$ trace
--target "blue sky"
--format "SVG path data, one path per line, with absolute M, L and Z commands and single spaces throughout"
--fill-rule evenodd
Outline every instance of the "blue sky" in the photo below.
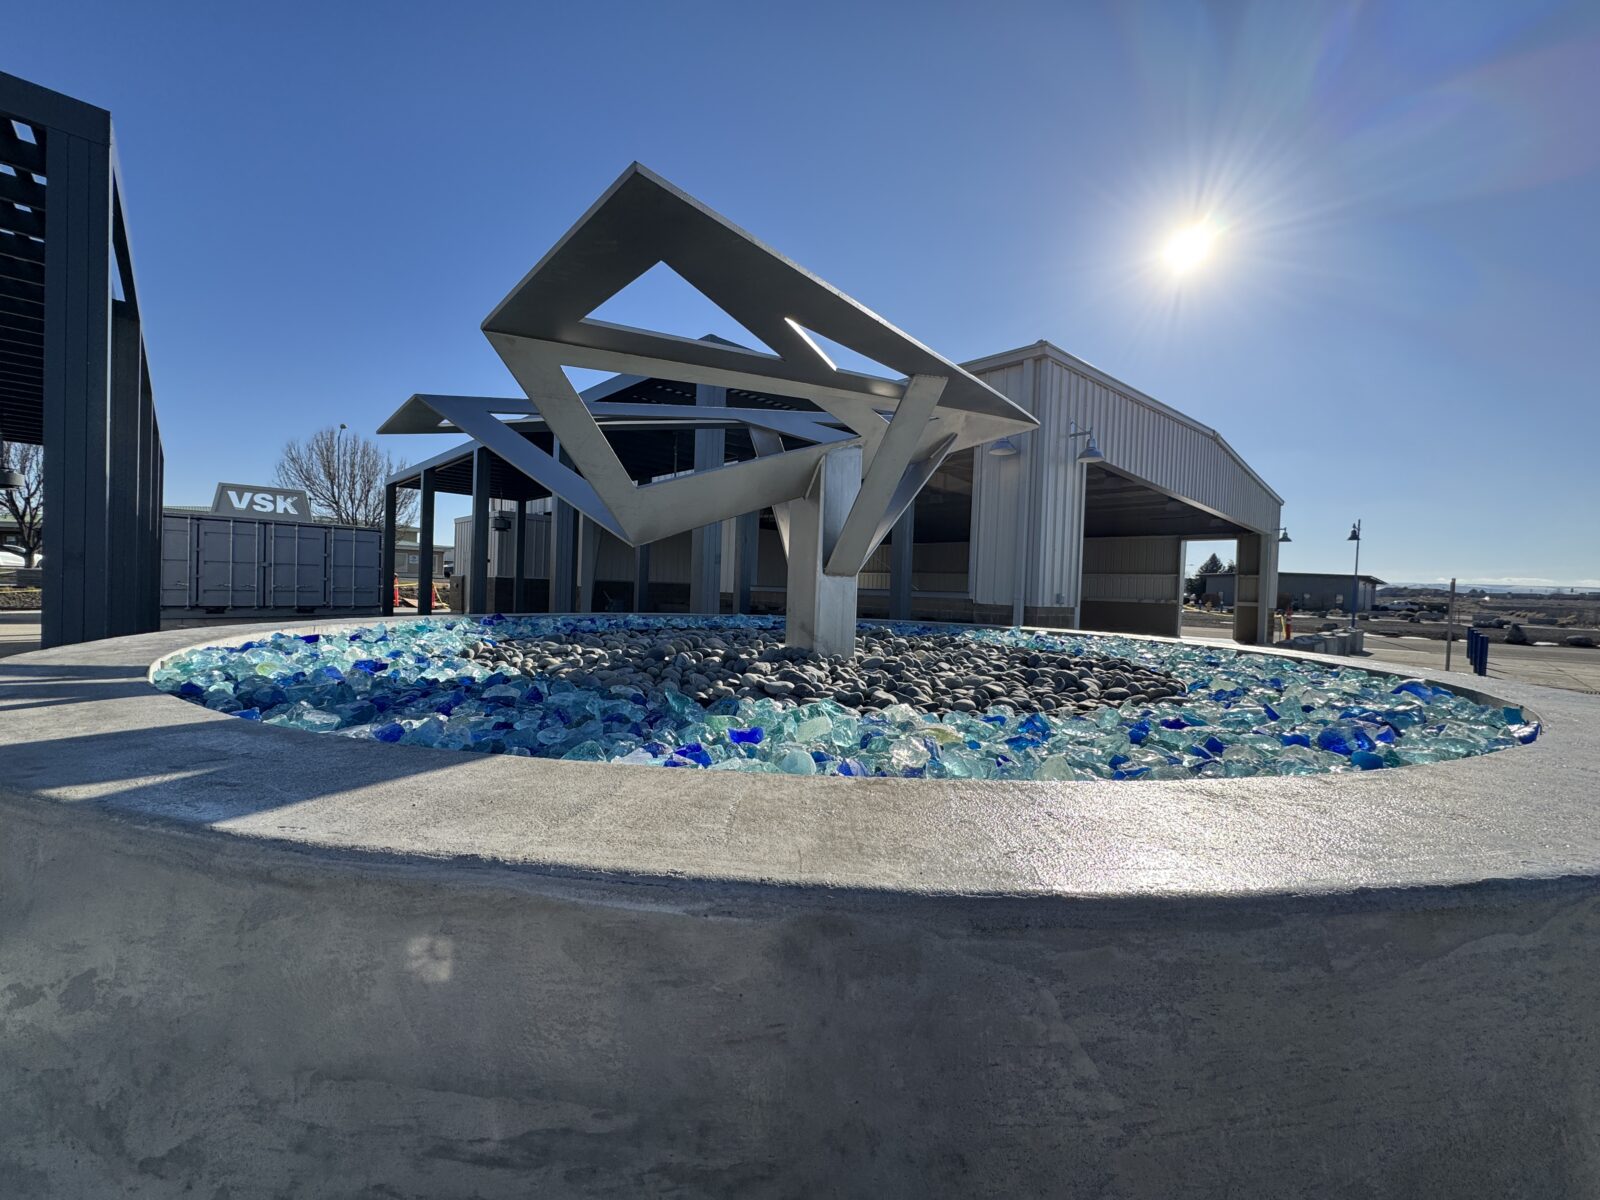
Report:
M 59 0 L 9 14 L 0 68 L 105 106 L 115 115 L 168 468 L 168 501 L 206 504 L 216 479 L 268 481 L 282 440 L 340 421 L 368 433 L 413 390 L 508 393 L 515 387 L 477 330 L 483 316 L 630 160 L 639 159 L 924 341 L 959 361 L 1045 338 L 1218 429 L 1286 499 L 1285 569 L 1345 569 L 1349 522 L 1364 519 L 1363 568 L 1393 580 L 1600 582 L 1600 6 L 1582 3 L 779 5 L 746 4 L 96 4 Z M 613 319 L 695 334 L 715 316 L 648 286 L 607 310 Z M 1207 214 L 1221 230 L 1212 262 L 1177 282 L 1154 255 L 1171 230 Z M 444 443 L 393 438 L 394 453 L 421 458 Z

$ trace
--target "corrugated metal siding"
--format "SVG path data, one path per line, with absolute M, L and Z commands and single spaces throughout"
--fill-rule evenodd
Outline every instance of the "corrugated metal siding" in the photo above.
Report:
M 914 547 L 913 568 L 913 593 L 927 594 L 964 595 L 966 589 L 969 546 L 966 542 L 924 543 Z M 887 590 L 890 586 L 890 545 L 886 544 L 874 551 L 858 579 L 860 588 Z
M 382 588 L 394 586 L 392 578 L 384 578 L 381 534 L 377 530 L 338 527 L 329 529 L 325 553 L 302 535 L 298 546 L 299 564 L 298 593 L 303 596 L 310 593 L 314 585 L 303 581 L 306 565 L 319 566 L 326 572 L 327 602 L 331 608 L 376 608 L 381 604 Z M 298 529 L 304 531 L 308 526 L 300 525 Z
M 269 564 L 266 581 L 266 603 L 273 607 L 317 606 L 323 603 L 329 594 L 331 558 L 328 539 L 303 536 L 303 525 L 277 524 L 266 531 L 271 543 L 268 556 Z M 377 555 L 373 555 L 370 574 L 374 583 L 378 575 Z M 336 606 L 351 607 L 355 602 L 346 596 L 342 601 L 335 600 Z M 347 566 L 353 563 L 353 554 L 343 555 Z M 378 604 L 378 598 L 375 593 L 367 603 Z M 337 533 L 348 534 L 356 531 L 345 529 Z
M 1174 537 L 1087 538 L 1084 543 L 1083 600 L 1110 600 L 1175 603 L 1179 600 L 1181 588 L 1181 539 Z
M 782 543 L 775 529 L 762 529 L 758 531 L 757 564 L 754 585 L 758 588 L 784 587 L 787 579 L 787 562 L 782 549 Z M 722 576 L 721 589 L 731 594 L 735 588 L 735 575 L 737 568 L 737 520 L 723 521 L 721 570 Z M 685 581 L 687 577 L 688 563 L 685 559 Z M 652 576 L 655 577 L 655 566 L 652 560 Z
M 972 586 L 976 603 L 1009 604 L 1015 595 L 1018 544 L 1023 535 L 1028 491 L 1036 505 L 1026 563 L 1026 604 L 1074 606 L 1080 569 L 1083 473 L 1074 460 L 1080 444 L 1065 437 L 1072 422 L 1094 430 L 1108 466 L 1178 498 L 1192 502 L 1248 528 L 1271 532 L 1279 525 L 1279 502 L 1214 438 L 1179 417 L 1075 369 L 1040 349 L 1029 349 L 1013 362 L 978 371 L 978 376 L 1040 419 L 1040 429 L 1016 440 L 1025 452 L 1004 458 L 981 452 L 975 457 Z M 1042 476 L 1029 480 L 1029 459 L 1038 458 Z
M 973 511 L 969 574 L 974 602 L 982 604 L 1009 604 L 1014 596 L 1022 493 L 1025 481 L 1026 454 L 998 458 L 980 448 L 974 456 Z M 1034 374 L 1032 367 L 1020 362 L 980 374 L 982 380 L 1031 413 L 1036 408 L 1031 386 Z
M 547 513 L 527 516 L 527 579 L 547 579 L 549 575 L 549 533 L 551 518 Z M 489 577 L 513 577 L 515 560 L 514 529 L 498 532 L 491 527 L 489 534 Z M 453 575 L 465 576 L 471 557 L 471 517 L 464 516 L 454 519 Z
M 649 575 L 652 583 L 688 584 L 690 580 L 692 534 L 687 531 L 651 544 Z
M 1224 448 L 1205 432 L 1051 358 L 1043 358 L 1040 367 L 1045 409 L 1059 413 L 1063 432 L 1069 419 L 1076 419 L 1080 428 L 1092 427 L 1109 466 L 1144 481 L 1165 492 L 1219 512 L 1232 521 L 1265 532 L 1276 528 L 1279 504 Z

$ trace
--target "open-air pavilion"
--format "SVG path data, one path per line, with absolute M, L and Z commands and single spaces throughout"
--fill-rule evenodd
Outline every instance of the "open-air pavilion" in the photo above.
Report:
M 1267 642 L 1281 500 L 1215 431 L 1043 342 L 966 365 L 1042 420 L 1043 431 L 952 454 L 939 466 L 860 575 L 862 616 L 1057 625 L 1174 635 L 1178 632 L 1185 541 L 1236 540 L 1246 598 L 1236 607 L 1236 639 Z M 466 579 L 466 611 L 781 611 L 785 598 L 781 538 L 770 510 L 635 550 L 586 519 L 492 452 L 469 441 L 392 476 L 389 486 L 422 491 L 422 549 L 433 545 L 432 496 L 440 492 L 476 498 L 472 517 L 460 519 L 453 551 L 456 573 Z M 602 416 L 602 425 L 633 479 L 642 481 L 708 465 L 718 449 L 730 463 L 755 456 L 749 433 L 708 406 L 699 420 L 638 422 Z M 590 404 L 689 405 L 700 395 L 694 385 L 623 374 L 582 393 Z M 727 405 L 818 412 L 801 398 L 728 389 Z M 1094 430 L 1099 458 L 1087 462 L 1067 436 L 1074 420 Z M 537 416 L 517 421 L 520 434 L 548 452 L 556 441 Z M 430 577 L 419 590 L 420 612 L 431 612 Z
M 0 71 L 0 441 L 44 445 L 44 529 L 42 641 L 45 647 L 157 629 L 160 621 L 158 585 L 163 454 L 145 351 L 110 116 L 106 111 Z

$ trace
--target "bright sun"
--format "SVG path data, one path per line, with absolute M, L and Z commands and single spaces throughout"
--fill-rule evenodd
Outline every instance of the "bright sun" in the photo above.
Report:
M 1210 256 L 1216 240 L 1216 230 L 1207 218 L 1186 228 L 1178 230 L 1169 237 L 1162 250 L 1162 258 L 1175 275 L 1185 275 L 1197 268 Z

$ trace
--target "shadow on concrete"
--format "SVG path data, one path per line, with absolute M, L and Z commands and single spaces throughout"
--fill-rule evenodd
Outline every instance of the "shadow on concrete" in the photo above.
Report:
M 480 756 L 467 752 L 391 745 L 267 726 L 216 714 L 158 691 L 146 681 L 143 667 L 41 665 L 0 661 L 1 788 L 46 793 L 56 800 L 205 823 L 241 817 L 344 792 L 376 787 L 398 804 L 413 804 L 404 782 L 469 765 Z

